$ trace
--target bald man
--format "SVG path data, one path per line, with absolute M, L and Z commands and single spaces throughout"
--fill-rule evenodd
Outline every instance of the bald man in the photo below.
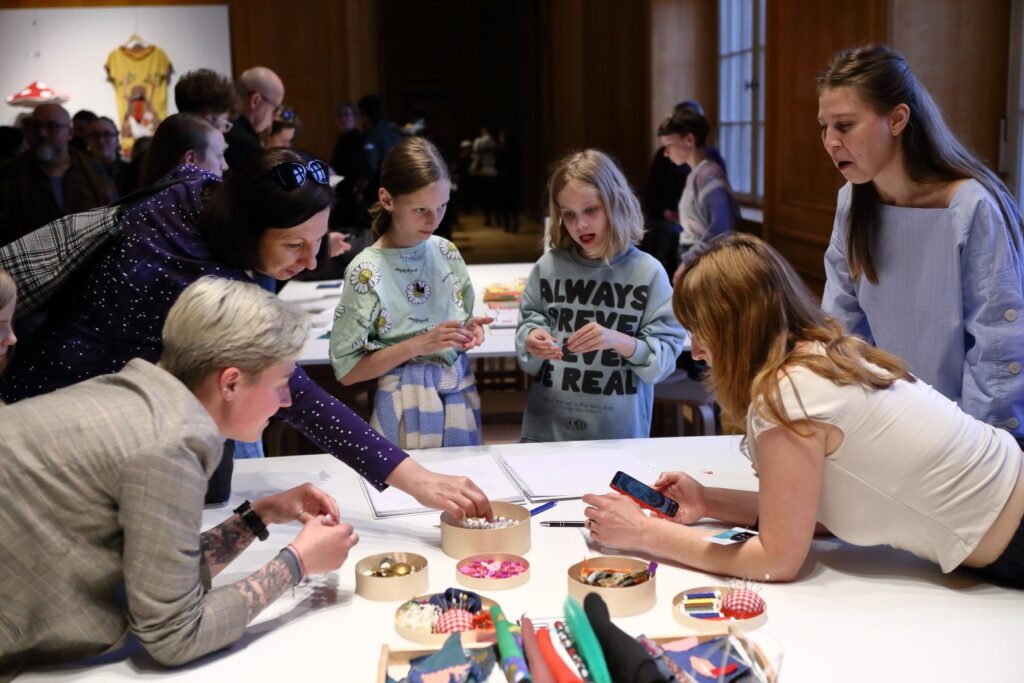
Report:
M 248 159 L 263 150 L 259 135 L 271 127 L 275 114 L 281 109 L 285 92 L 284 84 L 278 75 L 266 67 L 257 66 L 243 72 L 237 82 L 239 97 L 240 116 L 234 121 L 231 129 L 225 136 L 228 146 L 225 157 L 230 169 L 236 169 Z
M 97 161 L 86 153 L 70 147 L 71 117 L 64 108 L 56 104 L 45 104 L 37 106 L 26 125 L 28 149 L 0 166 L 0 247 L 13 241 L 37 228 L 65 215 L 84 211 L 109 204 L 114 192 L 112 184 Z

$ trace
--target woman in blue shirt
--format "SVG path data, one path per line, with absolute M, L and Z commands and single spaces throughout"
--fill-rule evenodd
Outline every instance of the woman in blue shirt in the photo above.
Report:
M 848 183 L 840 190 L 833 233 L 825 258 L 826 280 L 823 310 L 883 349 L 905 358 L 912 373 L 955 402 L 968 414 L 1024 439 L 1024 377 L 1020 376 L 1024 342 L 1024 265 L 1021 216 L 1003 182 L 955 138 L 928 92 L 915 78 L 903 57 L 886 46 L 867 46 L 837 52 L 818 82 L 819 104 L 818 120 L 825 150 Z

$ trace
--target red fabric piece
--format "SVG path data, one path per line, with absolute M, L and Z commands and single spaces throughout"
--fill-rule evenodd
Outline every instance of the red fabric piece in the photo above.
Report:
M 543 658 L 550 671 L 556 683 L 582 683 L 582 679 L 572 670 L 568 666 L 556 651 L 548 628 L 544 627 L 536 631 L 536 639 Z
M 531 621 L 527 616 L 523 615 L 520 619 L 523 649 L 532 678 L 533 683 L 557 683 L 545 661 L 539 646 L 538 640 Z

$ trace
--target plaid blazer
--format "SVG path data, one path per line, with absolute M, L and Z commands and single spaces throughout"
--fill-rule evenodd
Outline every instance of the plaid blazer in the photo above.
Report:
M 159 367 L 137 358 L 117 374 L 103 376 L 0 409 L 0 618 L 0 673 L 29 664 L 89 657 L 119 646 L 130 629 L 154 658 L 165 664 L 182 663 L 235 642 L 245 630 L 246 607 L 241 593 L 231 585 L 208 591 L 203 579 L 200 533 L 207 478 L 219 463 L 223 440 L 209 414 L 186 387 Z

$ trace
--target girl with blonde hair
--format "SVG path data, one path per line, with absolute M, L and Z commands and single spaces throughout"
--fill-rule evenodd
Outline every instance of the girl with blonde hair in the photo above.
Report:
M 654 385 L 673 371 L 685 334 L 671 312 L 671 291 L 665 270 L 657 260 L 635 247 L 643 232 L 643 218 L 639 202 L 619 168 L 607 155 L 594 149 L 568 155 L 555 164 L 548 184 L 550 227 L 547 237 L 551 249 L 533 267 L 522 296 L 520 320 L 516 336 L 517 357 L 520 367 L 535 378 L 524 416 L 522 438 L 526 441 L 547 441 L 649 437 Z
M 693 337 L 693 355 L 710 365 L 709 383 L 726 416 L 746 421 L 746 449 L 760 481 L 758 492 L 706 487 L 680 471 L 661 474 L 654 487 L 681 504 L 674 520 L 647 517 L 627 497 L 586 495 L 591 532 L 599 543 L 666 555 L 700 570 L 745 578 L 787 581 L 799 576 L 816 530 L 824 528 L 853 545 L 891 545 L 938 564 L 945 573 L 964 566 L 992 580 L 1024 586 L 1024 480 L 1021 476 L 1021 452 L 1011 434 L 972 418 L 924 382 L 917 381 L 898 358 L 844 332 L 838 323 L 822 313 L 790 265 L 771 246 L 750 235 L 732 234 L 718 239 L 684 276 L 674 293 L 675 312 Z M 759 528 L 760 534 L 739 546 L 720 546 L 705 542 L 706 531 L 688 527 L 706 517 Z

